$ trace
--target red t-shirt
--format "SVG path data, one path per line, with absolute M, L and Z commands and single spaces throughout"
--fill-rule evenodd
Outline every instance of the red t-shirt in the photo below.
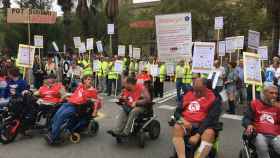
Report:
M 95 99 L 96 101 L 94 105 L 93 104 L 94 109 L 100 109 L 101 107 L 101 101 L 99 97 L 98 99 L 98 94 L 96 89 L 92 87 L 88 89 L 86 89 L 84 85 L 80 84 L 76 89 L 72 95 L 68 98 L 68 102 L 77 106 L 87 103 L 88 100 L 91 99 Z
M 198 98 L 195 96 L 193 91 L 191 91 L 185 94 L 183 98 L 183 107 L 184 109 L 183 116 L 185 120 L 190 122 L 193 123 L 201 123 L 207 117 L 209 109 L 212 107 L 214 102 L 216 98 L 214 94 L 211 90 L 207 89 L 206 90 L 206 95 L 203 97 Z
M 61 96 L 60 94 L 60 90 L 65 87 L 60 83 L 55 83 L 53 86 L 49 87 L 46 85 L 41 86 L 39 89 L 39 94 L 42 100 L 43 100 L 50 103 L 56 103 L 54 104 L 62 102 Z

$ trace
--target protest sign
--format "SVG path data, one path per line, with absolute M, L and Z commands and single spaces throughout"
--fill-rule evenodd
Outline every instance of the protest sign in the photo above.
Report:
M 34 36 L 34 46 L 37 48 L 43 48 L 43 36 L 35 35 Z
M 124 45 L 119 45 L 118 48 L 118 56 L 120 56 L 124 57 L 125 56 L 125 52 L 126 46 Z
M 115 72 L 119 73 L 117 74 L 122 74 L 123 69 L 122 66 L 122 61 L 120 60 L 116 60 L 114 64 Z
M 33 66 L 34 61 L 35 49 L 37 47 L 26 45 L 24 45 L 20 44 L 18 50 L 18 65 L 25 68 L 32 68 Z
M 107 31 L 108 35 L 113 35 L 114 33 L 114 24 L 107 24 Z
M 218 52 L 219 56 L 225 56 L 226 48 L 225 41 L 219 41 L 218 44 Z
M 159 75 L 159 69 L 158 65 L 151 65 L 150 70 L 151 75 L 154 77 L 160 76 Z
M 244 82 L 248 84 L 259 85 L 263 84 L 262 83 L 261 68 L 261 64 L 259 55 L 254 53 L 243 52 L 244 70 Z
M 260 32 L 249 30 L 248 39 L 248 46 L 249 48 L 257 50 L 258 46 L 259 48 L 260 42 Z
M 83 41 L 80 45 L 79 49 L 79 53 L 83 54 L 84 53 L 86 52 L 86 47 L 84 42 Z
M 191 58 L 192 50 L 192 22 L 191 13 L 180 13 L 176 14 L 158 15 L 155 18 L 156 27 L 157 43 L 158 56 L 160 61 L 165 62 L 176 62 L 182 59 Z
M 96 43 L 97 49 L 99 53 L 103 52 L 103 50 L 102 41 L 97 41 Z
M 100 64 L 98 63 L 101 61 L 97 60 L 93 60 L 93 72 L 98 72 L 100 68 Z
M 193 61 L 192 70 L 193 73 L 208 73 L 212 70 L 214 61 L 215 49 L 215 43 L 205 42 L 195 42 L 194 47 Z
M 173 76 L 175 73 L 175 64 L 170 62 L 168 63 L 166 63 L 166 68 L 167 76 Z
M 266 46 L 262 46 L 258 48 L 258 53 L 261 60 L 268 60 L 268 47 Z
M 35 24 L 54 24 L 56 21 L 57 13 L 52 11 L 36 9 L 20 8 L 7 8 L 7 23 L 23 23 L 28 24 L 26 23 Z
M 141 55 L 141 48 L 133 48 L 133 58 L 136 59 L 140 59 Z
M 236 45 L 235 37 L 227 37 L 226 39 L 225 37 L 226 49 L 226 53 L 233 53 L 235 51 Z
M 218 30 L 223 29 L 224 22 L 223 21 L 223 17 L 215 17 L 215 30 Z
M 81 44 L 81 38 L 79 37 L 73 37 L 74 44 L 75 48 L 79 49 Z
M 87 50 L 93 50 L 94 49 L 94 45 L 93 42 L 94 44 L 94 39 L 92 38 L 88 38 L 86 41 L 86 46 Z

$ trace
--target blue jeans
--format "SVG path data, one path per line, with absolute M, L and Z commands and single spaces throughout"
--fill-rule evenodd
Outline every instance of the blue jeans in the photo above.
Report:
M 64 103 L 55 114 L 52 121 L 51 130 L 51 136 L 52 140 L 57 140 L 59 138 L 61 130 L 61 127 L 65 121 L 73 116 L 76 112 L 76 108 L 75 106 L 70 104 L 71 103 Z

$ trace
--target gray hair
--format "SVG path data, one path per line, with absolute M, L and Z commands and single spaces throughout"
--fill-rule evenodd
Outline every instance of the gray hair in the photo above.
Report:
M 263 89 L 263 92 L 269 90 L 270 89 L 274 89 L 278 90 L 278 87 L 274 85 L 270 84 L 272 85 L 265 85 Z

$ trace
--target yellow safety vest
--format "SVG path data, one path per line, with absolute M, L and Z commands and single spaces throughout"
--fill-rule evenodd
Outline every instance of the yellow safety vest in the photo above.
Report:
M 164 82 L 165 81 L 166 73 L 166 68 L 165 64 L 163 64 L 160 66 L 159 79 L 160 77 L 160 82 Z
M 187 64 L 186 64 L 184 68 L 184 77 L 182 82 L 185 84 L 191 84 L 192 82 L 192 74 L 190 66 Z
M 109 65 L 108 79 L 118 79 L 118 75 L 116 71 L 115 73 L 115 68 L 112 62 L 110 62 Z

